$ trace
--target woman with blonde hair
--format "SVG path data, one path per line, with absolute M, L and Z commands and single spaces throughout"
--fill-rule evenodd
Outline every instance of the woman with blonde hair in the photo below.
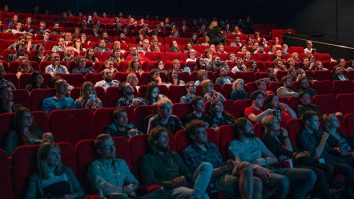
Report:
M 55 143 L 51 142 L 46 142 L 40 146 L 37 152 L 37 172 L 30 176 L 27 190 L 25 198 L 29 199 L 40 198 L 82 198 L 85 194 L 84 190 L 78 181 L 76 177 L 71 168 L 64 166 L 61 160 L 61 153 L 59 145 Z
M 92 110 L 94 110 L 98 108 L 102 108 L 103 107 L 102 102 L 96 95 L 93 82 L 87 81 L 82 84 L 80 92 L 80 96 L 75 102 L 75 107 L 78 108 L 86 108 Z
M 216 100 L 225 101 L 226 99 L 222 94 L 218 92 L 213 89 L 213 83 L 210 79 L 206 79 L 201 82 L 201 85 L 203 89 L 202 97 L 203 96 L 205 101 L 212 101 Z
M 128 68 L 126 72 L 129 73 L 138 73 L 140 74 L 144 72 L 143 70 L 140 62 L 139 59 L 132 59 L 129 63 Z
M 244 80 L 240 78 L 239 78 L 235 80 L 232 85 L 232 91 L 230 95 L 230 99 L 233 100 L 245 100 L 249 99 L 249 95 L 244 89 Z

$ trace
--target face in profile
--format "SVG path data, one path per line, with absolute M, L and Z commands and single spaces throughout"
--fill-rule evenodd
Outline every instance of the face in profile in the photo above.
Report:
M 155 143 L 158 148 L 163 151 L 167 151 L 169 148 L 169 137 L 167 132 L 165 131 L 164 131 L 159 134 L 157 139 L 156 139 Z
M 60 149 L 57 147 L 54 147 L 50 148 L 48 152 L 48 156 L 46 162 L 50 167 L 54 167 L 58 166 L 61 162 L 61 156 Z

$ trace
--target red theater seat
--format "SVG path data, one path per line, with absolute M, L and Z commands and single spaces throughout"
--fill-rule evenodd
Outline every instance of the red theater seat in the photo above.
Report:
M 286 125 L 286 130 L 287 128 L 288 132 L 291 142 L 294 145 L 292 146 L 298 147 L 297 138 L 297 136 L 302 132 L 300 131 L 304 128 L 302 123 L 300 119 L 291 119 L 293 120 L 289 120 Z
M 316 90 L 316 94 L 319 95 L 328 94 L 332 94 L 333 92 L 332 88 L 332 84 L 331 80 L 323 80 L 321 81 L 315 81 L 312 83 L 312 87 Z
M 47 88 L 45 89 L 33 89 L 30 94 L 31 104 L 31 110 L 40 110 L 41 105 L 44 99 L 50 97 L 54 96 L 56 91 L 55 90 L 54 88 Z
M 27 90 L 21 89 L 17 89 L 13 91 L 13 100 L 16 105 L 18 103 L 25 107 L 30 109 L 31 105 L 30 104 L 30 99 L 29 92 Z
M 345 124 L 347 132 L 348 137 L 353 138 L 354 136 L 354 113 L 348 113 L 350 114 L 346 114 L 344 117 Z
M 0 194 L 2 198 L 11 199 L 15 198 L 14 197 L 14 194 L 12 184 L 12 179 L 10 173 L 10 167 L 7 154 L 4 150 L 0 149 L 0 163 L 1 161 L 0 168 L 0 185 L 1 183 L 0 190 Z
M 331 82 L 333 83 L 333 89 L 335 93 L 350 93 L 354 92 L 354 85 L 351 80 L 342 81 L 340 80 L 335 80 Z
M 97 135 L 103 132 L 106 126 L 108 126 L 112 121 L 112 112 L 117 109 L 119 109 L 114 107 L 115 108 L 102 108 L 95 110 L 93 114 L 95 123 L 95 127 L 96 133 Z M 128 119 L 129 123 L 134 123 L 133 116 L 133 110 L 128 108 L 126 108 L 128 115 Z
M 13 126 L 14 113 L 3 113 L 1 114 L 0 115 L 0 146 L 2 147 L 4 143 L 8 133 L 10 131 Z
M 121 97 L 119 87 L 109 87 L 108 89 L 107 87 L 106 94 L 106 107 L 116 107 L 116 104 L 117 100 Z
M 233 130 L 231 125 L 223 125 L 225 126 L 221 126 L 217 131 L 219 138 L 219 145 L 220 151 L 224 159 L 227 159 L 228 157 L 228 150 L 230 142 L 234 139 L 234 137 Z
M 173 106 L 173 114 L 180 118 L 181 119 L 190 113 L 193 112 L 193 108 L 191 104 L 189 103 L 174 103 Z
M 90 110 L 86 109 L 74 109 L 72 110 L 54 110 L 50 112 L 48 120 L 49 120 L 49 124 L 56 141 L 66 141 L 70 142 L 74 144 L 78 142 L 78 141 L 82 139 L 93 138 L 96 136 L 94 123 L 93 114 Z
M 331 71 L 314 71 L 314 79 L 317 80 L 332 80 L 332 76 Z
M 148 119 L 146 118 L 149 116 L 151 116 L 157 113 L 157 106 L 153 105 L 139 105 L 141 106 L 137 106 L 134 110 L 134 118 L 136 126 L 144 133 L 146 133 Z
M 332 94 L 329 94 L 325 95 L 315 95 L 313 98 L 313 103 L 314 103 L 320 106 L 320 107 L 324 114 L 325 113 L 334 113 L 338 111 L 336 100 L 335 96 Z
M 350 93 L 346 94 L 338 94 L 336 97 L 336 99 L 339 110 L 340 111 L 344 114 L 349 113 L 354 113 L 354 93 Z M 332 106 L 336 106 L 334 105 L 332 104 Z
M 61 77 L 66 80 L 69 84 L 75 87 L 81 87 L 81 86 L 84 81 L 83 75 L 79 73 L 74 73 L 70 74 L 60 74 L 60 78 Z
M 168 96 L 170 100 L 174 103 L 176 103 L 180 102 L 180 98 L 185 95 L 187 94 L 187 92 L 185 86 L 179 86 L 171 85 L 170 87 L 169 85 L 168 92 Z

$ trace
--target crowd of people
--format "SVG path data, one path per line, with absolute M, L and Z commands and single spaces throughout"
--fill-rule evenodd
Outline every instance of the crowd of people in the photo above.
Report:
M 340 125 L 338 118 L 342 113 L 324 114 L 319 106 L 310 101 L 317 91 L 311 87 L 312 78 L 306 76 L 306 70 L 331 70 L 324 67 L 321 62 L 315 59 L 316 50 L 311 41 L 307 41 L 301 56 L 296 52 L 288 53 L 289 47 L 276 37 L 270 41 L 257 32 L 242 39 L 244 23 L 236 24 L 222 23 L 212 20 L 209 26 L 202 20 L 193 20 L 192 25 L 184 21 L 178 25 L 168 18 L 153 26 L 129 16 L 127 22 L 123 24 L 123 16 L 116 17 L 113 24 L 118 37 L 113 37 L 100 25 L 97 13 L 84 17 L 74 32 L 62 31 L 61 22 L 68 20 L 66 12 L 61 19 L 50 27 L 42 20 L 38 26 L 33 24 L 30 16 L 23 22 L 15 15 L 7 25 L 8 29 L 1 31 L 24 34 L 7 48 L 13 51 L 4 62 L 20 61 L 17 77 L 25 73 L 32 73 L 31 82 L 24 88 L 30 92 L 34 89 L 55 87 L 55 95 L 44 99 L 40 108 L 48 114 L 53 110 L 88 109 L 94 111 L 104 106 L 94 87 L 102 87 L 105 91 L 110 87 L 119 87 L 121 97 L 115 102 L 117 109 L 112 112 L 111 123 L 95 138 L 94 147 L 98 155 L 88 168 L 87 177 L 92 189 L 86 192 L 102 195 L 118 195 L 122 198 L 137 198 L 139 184 L 160 185 L 165 189 L 158 189 L 138 198 L 209 198 L 210 194 L 220 192 L 232 198 L 292 198 L 300 199 L 310 195 L 321 198 L 335 198 L 332 189 L 337 174 L 342 174 L 345 179 L 343 197 L 354 198 L 354 161 L 351 157 L 354 142 L 338 132 Z M 53 197 L 82 198 L 85 192 L 71 169 L 62 163 L 59 145 L 55 143 L 55 134 L 44 132 L 37 126 L 29 109 L 14 103 L 13 92 L 17 87 L 10 81 L 5 79 L 5 65 L 0 61 L 0 113 L 15 113 L 13 127 L 7 135 L 4 147 L 9 156 L 17 146 L 30 144 L 40 144 L 37 154 L 37 171 L 29 179 L 26 198 L 49 198 Z M 131 171 L 125 160 L 116 157 L 116 147 L 112 138 L 116 136 L 131 137 L 147 133 L 149 150 L 139 161 L 139 170 L 143 177 L 141 183 Z M 233 79 L 233 73 L 261 71 L 253 57 L 257 54 L 265 54 L 274 56 L 274 67 L 267 69 L 267 76 L 254 82 L 256 89 L 250 93 L 245 90 L 245 81 L 240 78 Z M 146 86 L 145 96 L 136 96 L 141 87 L 138 77 L 144 72 L 143 64 L 150 61 L 147 52 L 184 52 L 188 57 L 184 60 L 173 58 L 170 69 L 162 58 L 149 71 L 149 82 Z M 185 87 L 186 93 L 179 102 L 191 104 L 193 111 L 181 118 L 172 114 L 173 102 L 159 91 L 160 85 Z M 228 156 L 225 161 L 217 146 L 208 140 L 207 128 L 218 129 L 224 125 L 231 125 L 234 136 L 228 147 Z M 102 80 L 96 82 L 84 81 L 77 99 L 71 98 L 69 94 L 74 87 L 59 75 L 73 73 L 89 74 L 98 72 L 102 74 Z M 128 108 L 135 108 L 141 105 L 157 105 L 157 113 L 144 118 L 144 127 L 138 127 L 128 119 Z M 185 129 L 190 142 L 180 155 L 169 148 L 169 135 Z M 223 102 L 227 100 L 250 100 L 251 104 L 243 110 L 243 117 L 236 117 L 225 110 Z M 349 80 L 345 73 L 354 69 L 354 60 L 349 64 L 342 58 L 333 64 L 333 80 Z M 283 128 L 287 122 L 294 119 L 301 119 L 304 127 L 298 138 L 296 149 L 290 139 L 287 129 Z M 52 76 L 52 85 L 45 85 L 43 73 L 32 68 L 31 61 L 38 62 L 50 61 L 43 72 Z M 162 44 L 161 35 L 174 38 L 189 34 L 191 39 L 182 45 L 172 40 L 167 50 Z M 278 98 L 297 97 L 300 103 L 295 110 Z M 233 88 L 227 97 L 213 87 L 231 84 Z M 178 75 L 197 71 L 196 79 L 185 82 Z M 267 89 L 270 82 L 281 82 L 282 86 L 274 92 Z M 262 137 L 256 137 L 253 126 L 260 123 L 263 127 Z M 52 36 L 57 38 L 57 44 L 50 49 L 50 54 L 46 49 L 46 42 L 50 42 Z M 127 72 L 125 83 L 113 78 L 118 72 Z M 117 66 L 124 61 L 130 62 L 126 71 L 119 71 Z M 106 60 L 99 60 L 96 53 L 111 52 Z M 281 70 L 288 74 L 277 80 L 276 74 Z M 213 71 L 217 76 L 214 83 L 207 75 Z M 136 41 L 127 42 L 127 35 L 136 35 Z M 227 47 L 237 47 L 238 52 L 227 52 Z M 198 52 L 195 46 L 205 46 L 205 52 Z M 104 62 L 102 68 L 95 68 L 93 63 Z M 291 162 L 294 166 L 282 167 L 283 162 Z M 98 38 L 97 43 L 87 38 L 93 35 Z M 320 127 L 319 117 L 324 120 L 324 128 Z M 33 42 L 38 35 L 42 35 L 40 42 Z M 232 41 L 227 41 L 227 35 L 234 35 Z M 74 66 L 69 69 L 68 62 L 73 62 Z M 197 87 L 201 87 L 201 94 L 197 93 Z

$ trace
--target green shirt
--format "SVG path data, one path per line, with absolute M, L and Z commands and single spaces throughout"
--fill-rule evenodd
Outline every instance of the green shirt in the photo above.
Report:
M 191 172 L 182 160 L 180 156 L 175 152 L 169 151 L 162 155 L 155 153 L 150 153 L 143 156 L 140 163 L 140 167 L 143 181 L 147 185 L 161 184 L 165 181 L 169 181 L 177 177 L 181 176 L 185 176 L 189 183 L 192 179 L 192 175 Z

